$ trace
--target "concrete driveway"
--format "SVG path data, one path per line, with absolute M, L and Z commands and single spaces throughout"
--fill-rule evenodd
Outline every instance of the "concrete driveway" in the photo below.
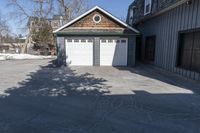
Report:
M 68 67 L 57 68 L 50 64 L 50 60 L 26 60 L 22 61 L 6 61 L 0 62 L 0 133 L 113 133 L 200 133 L 200 85 L 196 82 L 187 80 L 176 75 L 148 66 L 140 65 L 135 68 L 90 67 L 76 67 L 66 68 Z

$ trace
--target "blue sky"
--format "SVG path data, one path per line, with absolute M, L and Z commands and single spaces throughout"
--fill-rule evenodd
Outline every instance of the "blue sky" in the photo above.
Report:
M 97 5 L 103 8 L 115 16 L 119 18 L 126 18 L 128 7 L 134 0 L 88 0 L 89 2 L 89 6 L 92 7 L 96 5 Z M 0 8 L 1 6 L 0 10 L 1 12 L 5 17 L 5 19 L 9 20 L 9 25 L 10 23 L 12 32 L 17 33 L 22 33 L 23 31 L 21 30 L 22 26 L 18 23 L 16 23 L 12 18 L 11 20 L 8 14 L 7 16 L 8 12 L 9 14 L 10 8 L 7 7 L 7 0 L 0 0 Z

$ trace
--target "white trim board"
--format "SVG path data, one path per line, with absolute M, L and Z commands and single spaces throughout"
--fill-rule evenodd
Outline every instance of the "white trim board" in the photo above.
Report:
M 94 11 L 98 9 L 99 10 L 107 15 L 113 19 L 129 29 L 139 34 L 139 31 L 133 28 L 124 22 L 114 16 L 108 12 L 98 6 L 95 6 L 95 7 L 89 10 L 83 14 L 73 20 L 61 27 L 54 31 L 52 32 L 54 33 L 58 32 L 63 29 L 74 23 L 87 15 Z

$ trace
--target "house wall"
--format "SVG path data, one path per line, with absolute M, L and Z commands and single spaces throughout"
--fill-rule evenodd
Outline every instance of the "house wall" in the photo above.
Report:
M 179 31 L 189 30 L 193 29 L 200 28 L 200 1 L 198 0 L 194 0 L 193 2 L 192 0 L 192 5 L 183 4 L 159 16 L 153 18 L 137 25 L 137 26 L 140 30 L 142 34 L 142 41 L 143 57 L 144 59 L 145 41 L 145 37 L 148 36 L 156 35 L 156 46 L 155 61 L 155 65 L 168 70 L 172 72 L 174 72 L 189 78 L 197 80 L 200 80 L 200 73 L 194 72 L 193 72 L 179 68 L 176 67 L 177 52 Z

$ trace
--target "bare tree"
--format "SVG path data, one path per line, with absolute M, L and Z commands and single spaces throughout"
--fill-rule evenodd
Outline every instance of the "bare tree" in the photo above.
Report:
M 9 27 L 6 22 L 3 18 L 1 12 L 0 15 L 0 43 L 2 41 L 2 37 L 9 33 Z
M 73 19 L 84 12 L 88 9 L 87 2 L 87 0 L 57 0 L 58 4 L 59 2 L 59 7 L 58 7 L 60 15 L 64 16 L 67 21 L 69 21 Z
M 29 23 L 31 18 L 37 18 L 35 19 L 37 22 L 35 24 L 34 28 L 38 28 L 40 25 L 44 23 L 44 19 L 45 20 L 49 17 L 51 17 L 54 7 L 54 0 L 19 0 L 8 0 L 8 6 L 13 8 L 15 13 L 11 13 L 14 14 L 18 14 L 15 16 L 19 21 L 19 23 L 22 23 L 27 22 L 29 26 Z M 34 31 L 29 29 L 28 36 L 27 34 L 26 44 L 24 48 L 22 50 L 23 53 L 27 52 L 27 46 L 32 35 L 31 31 Z M 31 5 L 31 7 L 29 6 L 26 5 Z M 27 4 L 24 4 L 25 3 Z
M 29 29 L 28 36 L 27 34 L 26 44 L 23 50 L 21 51 L 26 52 L 27 50 L 27 46 L 31 39 L 33 34 L 39 34 L 41 38 L 42 36 L 40 32 L 41 31 L 47 31 L 49 32 L 48 34 L 52 34 L 52 32 L 50 33 L 49 26 L 47 26 L 48 28 L 49 29 L 45 30 L 44 27 L 40 27 L 40 25 L 44 25 L 44 23 L 49 24 L 47 19 L 51 17 L 56 14 L 53 13 L 59 13 L 57 14 L 63 16 L 65 23 L 73 19 L 77 16 L 84 12 L 84 11 L 88 9 L 87 4 L 87 0 L 8 0 L 8 6 L 13 8 L 15 13 L 11 13 L 13 14 L 17 14 L 16 16 L 20 23 L 28 22 L 26 23 L 30 24 L 30 19 L 33 18 L 36 22 L 33 24 L 36 25 L 30 28 L 37 28 L 37 29 Z M 45 39 L 40 38 L 39 40 L 42 40 L 41 44 L 45 44 L 44 41 Z M 39 29 L 38 31 L 38 26 L 41 30 Z M 50 37 L 50 35 L 46 35 L 49 37 Z M 39 43 L 38 39 L 37 42 L 38 43 Z M 51 40 L 53 39 L 48 39 Z
M 14 10 L 12 11 L 16 14 L 17 12 L 17 17 L 25 19 L 27 19 L 31 16 L 34 16 L 40 18 L 47 18 L 51 15 L 52 15 L 54 5 L 54 1 L 56 0 L 8 0 L 8 4 L 7 4 L 8 6 L 13 8 Z M 27 4 L 24 4 L 25 3 Z
M 54 8 L 54 0 L 33 0 L 34 5 L 36 5 L 36 8 L 34 10 L 34 15 L 32 16 L 37 16 L 39 18 L 44 18 L 42 19 L 47 18 L 51 16 L 52 16 L 53 12 L 52 12 Z

